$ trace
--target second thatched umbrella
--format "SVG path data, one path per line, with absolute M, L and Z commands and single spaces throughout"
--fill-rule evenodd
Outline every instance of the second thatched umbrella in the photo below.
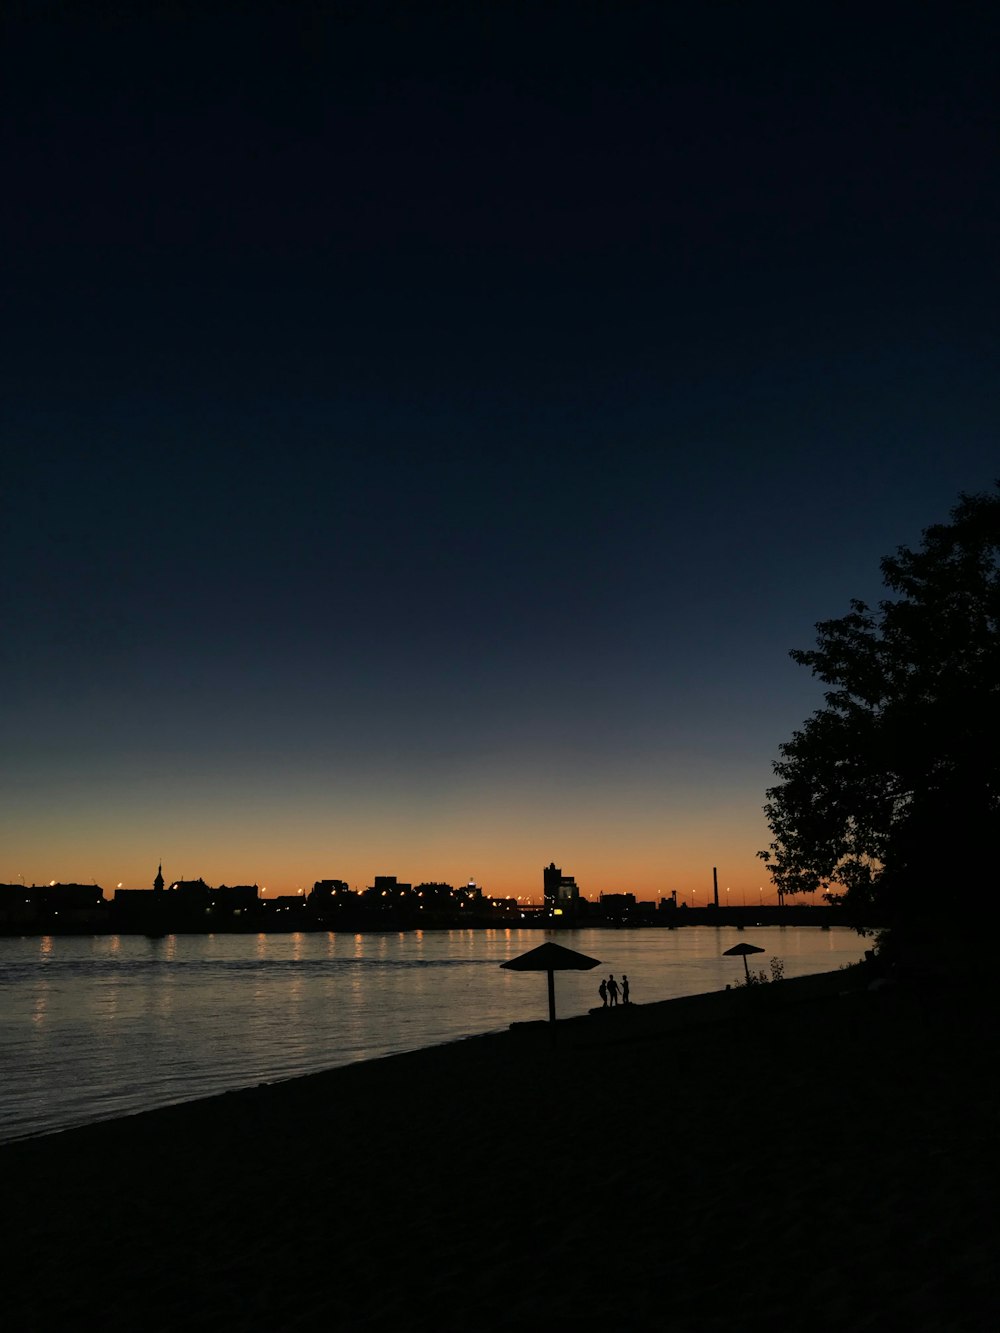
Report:
M 543 971 L 547 973 L 548 987 L 549 1021 L 555 1022 L 555 1005 L 554 972 L 566 970 L 589 970 L 599 965 L 600 961 L 551 942 L 547 942 L 532 950 L 500 965 L 504 969 L 520 971 Z
M 752 954 L 766 952 L 763 948 L 744 943 L 740 943 L 724 952 L 723 956 L 742 956 L 744 963 L 745 970 L 748 982 L 750 977 L 747 961 L 747 956 Z

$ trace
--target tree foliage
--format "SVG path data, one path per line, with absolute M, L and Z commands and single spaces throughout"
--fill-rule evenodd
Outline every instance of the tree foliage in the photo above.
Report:
M 881 562 L 884 584 L 894 596 L 873 607 L 855 600 L 847 616 L 817 624 L 817 648 L 790 654 L 828 686 L 824 703 L 782 747 L 774 771 L 779 783 L 768 790 L 765 811 L 775 841 L 761 854 L 777 886 L 789 893 L 837 888 L 860 915 L 887 924 L 901 914 L 930 910 L 941 892 L 957 887 L 972 892 L 993 882 L 1000 843 L 1000 491 L 960 497 L 948 523 L 926 528 L 918 551 L 902 547 Z

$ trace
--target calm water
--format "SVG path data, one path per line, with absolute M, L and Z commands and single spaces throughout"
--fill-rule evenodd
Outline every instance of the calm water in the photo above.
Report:
M 546 1017 L 545 975 L 500 971 L 499 964 L 544 942 L 539 931 L 483 930 L 383 935 L 320 935 L 58 937 L 0 940 L 0 1139 L 13 1139 L 504 1028 L 512 1021 Z M 784 959 L 786 977 L 831 970 L 861 958 L 865 941 L 844 928 L 774 928 L 737 932 L 735 928 L 692 927 L 677 929 L 560 931 L 559 941 L 603 962 L 594 972 L 556 975 L 558 1016 L 580 1014 L 597 1002 L 600 975 L 628 973 L 636 1004 L 720 989 L 743 976 L 742 960 L 721 955 L 743 939 L 766 950 L 754 961 L 765 968 L 771 955 Z

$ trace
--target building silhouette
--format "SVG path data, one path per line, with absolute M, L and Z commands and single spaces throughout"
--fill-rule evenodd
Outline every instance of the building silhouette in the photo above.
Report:
M 543 883 L 544 905 L 547 916 L 562 915 L 571 916 L 575 915 L 579 900 L 579 890 L 574 877 L 565 875 L 553 862 L 548 866 L 543 868 Z
M 625 924 L 636 915 L 638 905 L 635 894 L 626 892 L 608 893 L 601 892 L 598 905 L 601 917 L 607 922 L 617 924 Z M 648 905 L 655 911 L 655 904 Z
M 49 928 L 70 931 L 77 929 L 85 931 L 100 927 L 106 918 L 108 905 L 100 886 L 93 884 L 65 883 L 52 882 L 46 885 L 0 884 L 0 926 L 28 926 L 47 923 Z

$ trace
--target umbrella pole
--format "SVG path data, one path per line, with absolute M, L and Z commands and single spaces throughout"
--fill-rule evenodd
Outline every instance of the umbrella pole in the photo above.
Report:
M 749 971 L 747 959 L 747 955 L 744 953 L 743 958 L 744 963 L 746 978 L 749 983 Z
M 555 1003 L 554 974 L 553 970 L 547 970 L 549 1021 L 554 1023 L 555 1019 Z

